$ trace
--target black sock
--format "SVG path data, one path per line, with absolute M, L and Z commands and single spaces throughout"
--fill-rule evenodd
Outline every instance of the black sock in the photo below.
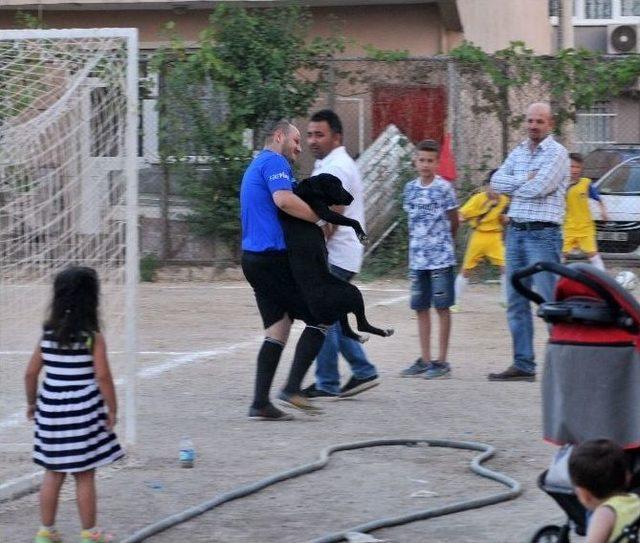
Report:
M 284 344 L 274 339 L 266 337 L 258 354 L 254 395 L 253 408 L 260 409 L 269 404 L 269 394 L 272 383 L 284 346 Z
M 296 347 L 293 361 L 286 386 L 284 388 L 285 392 L 291 394 L 299 393 L 302 382 L 309 368 L 318 354 L 324 342 L 326 335 L 326 329 L 321 327 L 307 326 L 302 333 Z

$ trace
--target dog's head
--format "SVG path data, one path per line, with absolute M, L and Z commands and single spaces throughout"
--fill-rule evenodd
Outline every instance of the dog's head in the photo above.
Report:
M 313 201 L 321 201 L 328 206 L 337 205 L 349 205 L 353 202 L 353 197 L 348 191 L 343 188 L 341 180 L 336 176 L 325 173 L 310 177 L 299 182 L 294 192 L 302 199 L 308 202 Z

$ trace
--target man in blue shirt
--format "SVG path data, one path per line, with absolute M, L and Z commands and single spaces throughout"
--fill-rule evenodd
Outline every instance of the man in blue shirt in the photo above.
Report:
M 298 341 L 287 383 L 277 398 L 284 404 L 310 414 L 320 413 L 313 403 L 299 394 L 301 382 L 324 342 L 327 326 L 317 322 L 310 313 L 290 271 L 284 236 L 278 217 L 279 209 L 295 217 L 323 226 L 324 221 L 320 220 L 307 204 L 292 192 L 294 180 L 291 164 L 297 159 L 301 151 L 299 131 L 287 121 L 279 121 L 268 129 L 264 149 L 257 155 L 245 171 L 240 188 L 240 200 L 242 231 L 242 267 L 245 277 L 252 286 L 265 331 L 265 339 L 258 354 L 254 399 L 249 411 L 249 418 L 259 420 L 289 420 L 293 417 L 276 408 L 270 401 L 269 392 L 283 350 L 288 338 L 293 319 L 302 319 L 306 326 Z

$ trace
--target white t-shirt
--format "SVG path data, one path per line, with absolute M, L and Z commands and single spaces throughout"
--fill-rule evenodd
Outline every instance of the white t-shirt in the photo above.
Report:
M 355 162 L 349 155 L 343 145 L 331 151 L 325 158 L 316 161 L 312 175 L 327 173 L 334 175 L 342 181 L 343 186 L 354 198 L 353 203 L 345 208 L 344 216 L 358 220 L 366 232 L 363 183 Z M 328 257 L 329 263 L 349 271 L 356 273 L 360 272 L 364 250 L 362 243 L 358 239 L 353 228 L 345 226 L 339 226 L 327 242 Z

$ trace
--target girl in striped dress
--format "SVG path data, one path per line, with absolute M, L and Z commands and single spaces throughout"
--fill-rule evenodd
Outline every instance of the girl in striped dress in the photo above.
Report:
M 105 341 L 99 330 L 98 316 L 99 286 L 97 274 L 93 269 L 84 267 L 69 267 L 55 276 L 53 298 L 49 316 L 44 325 L 43 335 L 30 360 L 25 376 L 27 403 L 27 417 L 36 423 L 33 461 L 46 469 L 40 493 L 41 518 L 42 526 L 35 537 L 35 543 L 57 543 L 63 541 L 54 525 L 60 490 L 67 473 L 73 473 L 76 485 L 76 495 L 82 528 L 81 543 L 110 541 L 109 537 L 96 527 L 95 469 L 121 458 L 124 454 L 113 432 L 117 409 L 115 389 L 108 364 Z M 36 396 L 39 373 L 44 366 L 46 375 Z

